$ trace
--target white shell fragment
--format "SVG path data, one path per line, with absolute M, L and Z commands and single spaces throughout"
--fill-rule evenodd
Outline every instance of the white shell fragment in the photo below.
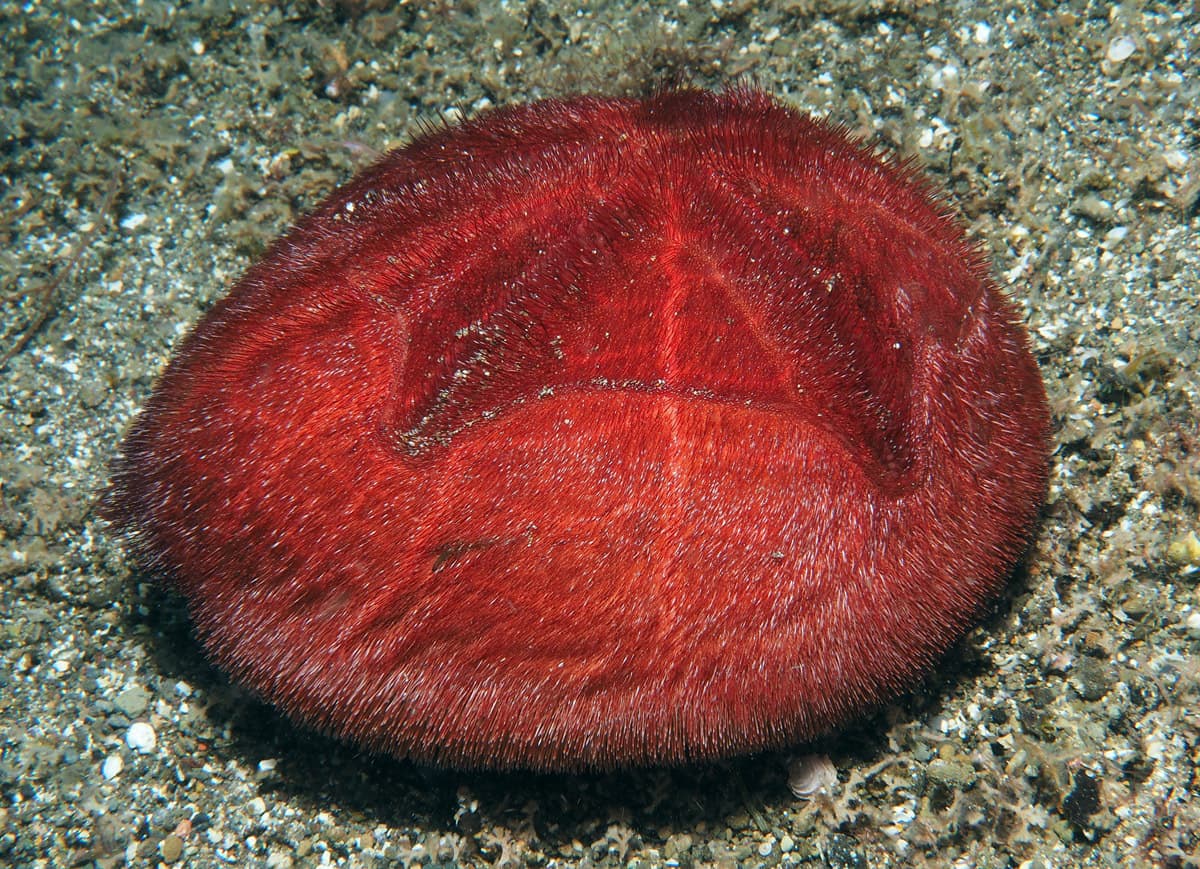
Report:
M 139 721 L 131 724 L 126 734 L 125 740 L 130 749 L 142 754 L 150 753 L 156 747 L 157 739 L 155 731 L 148 723 Z
M 830 759 L 824 755 L 803 755 L 792 760 L 788 767 L 788 785 L 794 795 L 802 799 L 810 799 L 819 793 L 831 791 L 837 782 L 837 772 Z
M 113 754 L 104 759 L 101 769 L 101 773 L 104 779 L 110 781 L 119 775 L 123 769 L 124 763 L 122 757 L 118 754 Z
M 1106 56 L 1109 61 L 1113 63 L 1120 63 L 1132 56 L 1136 49 L 1136 44 L 1133 39 L 1127 36 L 1121 36 L 1115 38 L 1109 42 L 1107 49 Z

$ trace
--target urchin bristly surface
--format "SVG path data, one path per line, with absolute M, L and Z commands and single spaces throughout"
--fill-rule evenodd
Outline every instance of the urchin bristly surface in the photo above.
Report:
M 982 603 L 998 593 L 1029 538 L 1047 484 L 1048 413 L 1041 379 L 1014 310 L 987 277 L 987 264 L 914 173 L 754 91 L 671 91 L 646 99 L 579 98 L 507 108 L 417 139 L 343 187 L 272 249 L 184 340 L 122 448 L 104 510 L 146 566 L 182 590 L 206 648 L 221 667 L 299 720 L 394 755 L 459 766 L 565 769 L 670 762 L 729 755 L 813 737 L 912 683 L 963 633 Z

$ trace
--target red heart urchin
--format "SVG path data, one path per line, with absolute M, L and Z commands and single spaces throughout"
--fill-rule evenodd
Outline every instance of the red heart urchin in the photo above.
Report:
M 681 89 L 643 100 L 583 98 L 504 109 L 416 140 L 342 188 L 271 251 L 184 341 L 122 449 L 105 510 L 145 562 L 186 595 L 203 641 L 220 666 L 301 721 L 397 755 L 462 766 L 601 767 L 721 756 L 812 737 L 907 685 L 961 635 L 981 603 L 997 592 L 1025 544 L 1047 485 L 1048 415 L 1043 386 L 1012 307 L 987 279 L 985 261 L 911 171 L 748 89 L 717 93 Z

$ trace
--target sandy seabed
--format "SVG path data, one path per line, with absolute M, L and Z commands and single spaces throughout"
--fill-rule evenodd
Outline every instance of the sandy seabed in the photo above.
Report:
M 0 861 L 16 866 L 222 865 L 765 866 L 1200 866 L 1200 243 L 1200 77 L 1200 18 L 1192 4 L 833 2 L 505 2 L 245 4 L 217 1 L 188 6 L 35 2 L 0 8 L 0 234 L 0 353 L 12 352 L 0 381 Z M 815 745 L 708 766 L 584 776 L 452 773 L 370 756 L 294 727 L 211 669 L 193 640 L 182 602 L 136 569 L 93 511 L 115 448 L 179 338 L 287 225 L 380 151 L 402 143 L 426 125 L 510 102 L 585 91 L 629 94 L 679 79 L 714 87 L 747 79 L 800 108 L 847 125 L 867 141 L 920 161 L 993 258 L 995 277 L 1023 309 L 1050 396 L 1054 428 L 1053 473 L 1042 530 L 1006 595 L 925 683 L 872 717 Z M 827 757 L 839 779 L 828 793 L 798 799 L 787 784 L 794 755 Z

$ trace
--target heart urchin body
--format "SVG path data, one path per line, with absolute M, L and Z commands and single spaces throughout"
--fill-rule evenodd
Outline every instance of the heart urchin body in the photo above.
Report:
M 122 449 L 106 511 L 144 559 L 186 595 L 203 641 L 220 666 L 298 719 L 387 752 L 446 764 L 570 768 L 714 757 L 811 737 L 908 684 L 962 633 L 980 604 L 999 589 L 1024 545 L 1046 487 L 1047 412 L 1042 384 L 1013 310 L 988 280 L 982 259 L 907 168 L 875 157 L 836 131 L 745 89 L 719 94 L 688 90 L 637 100 L 583 98 L 511 108 L 420 138 L 346 185 L 270 252 L 185 340 Z

